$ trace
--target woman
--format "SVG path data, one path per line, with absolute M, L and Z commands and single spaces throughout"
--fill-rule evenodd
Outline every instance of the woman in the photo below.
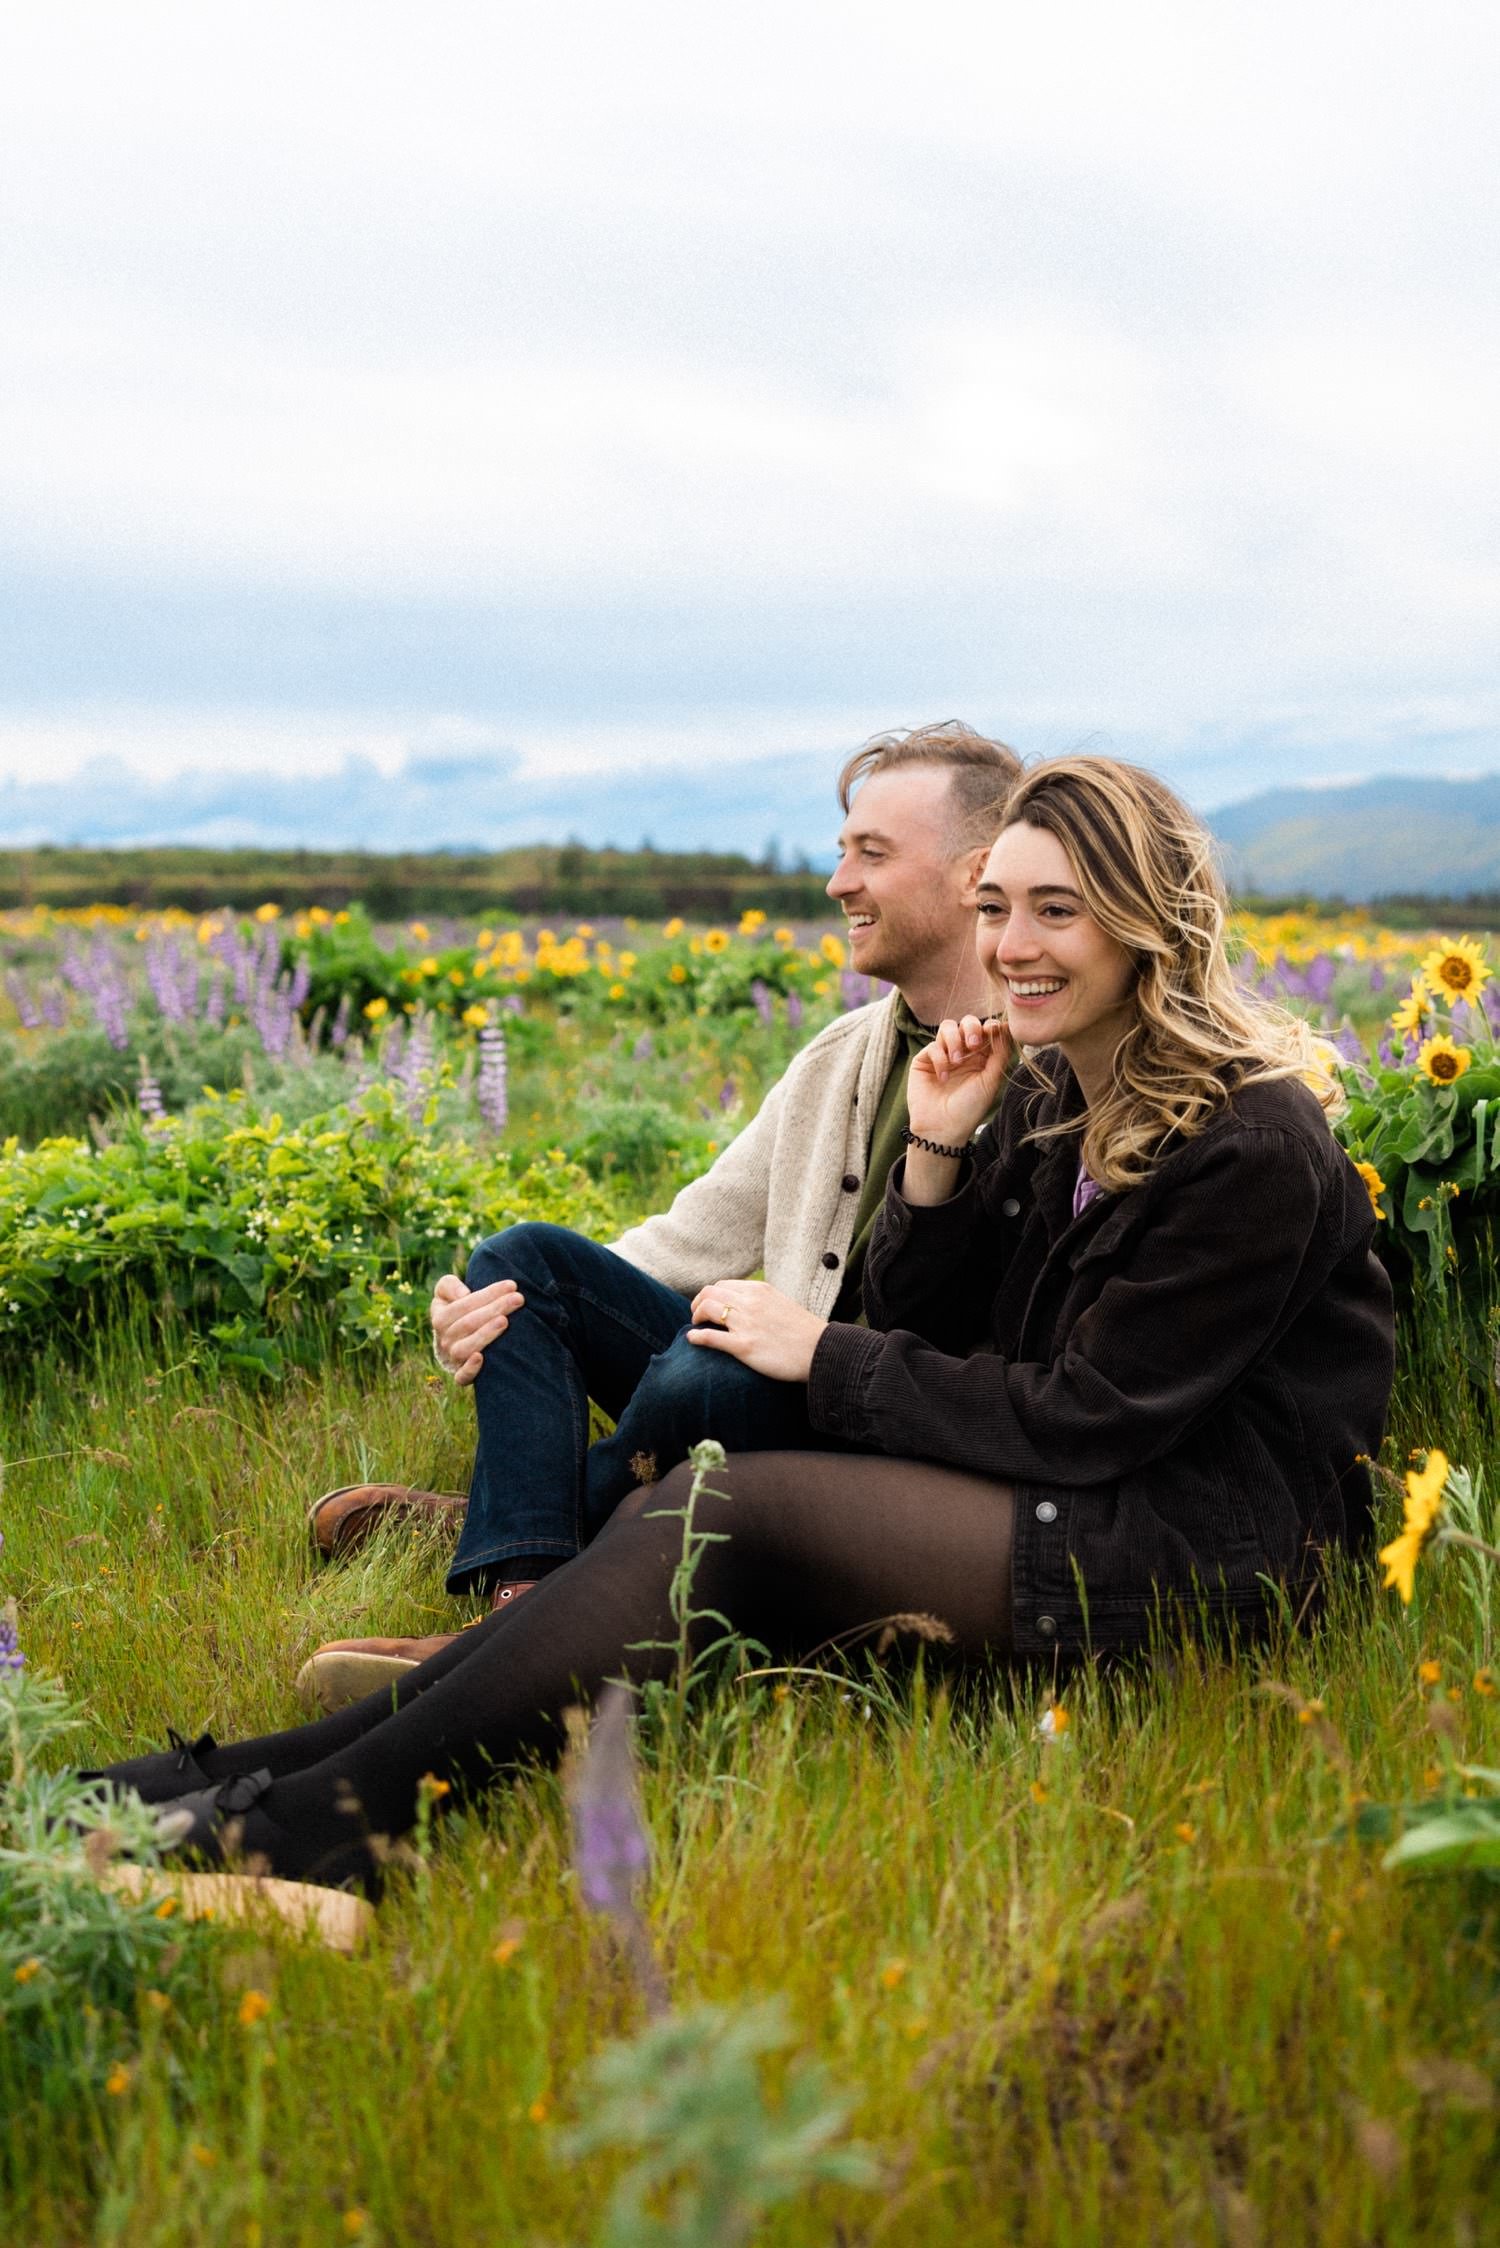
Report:
M 980 890 L 977 939 L 999 1012 L 947 1023 L 910 1071 L 908 1153 L 894 1171 L 865 1274 L 866 1328 L 826 1324 L 761 1282 L 720 1282 L 694 1300 L 692 1342 L 734 1355 L 770 1382 L 804 1384 L 812 1452 L 739 1453 L 721 1478 L 730 1498 L 700 1500 L 699 1524 L 730 1533 L 704 1549 L 693 1600 L 776 1649 L 794 1653 L 895 1611 L 927 1610 L 948 1624 L 959 1652 L 1026 1659 L 1142 1646 L 1160 1618 L 1262 1629 L 1277 1585 L 1304 1606 L 1327 1546 L 1367 1537 L 1366 1458 L 1378 1449 L 1392 1373 L 1392 1315 L 1367 1193 L 1323 1115 L 1334 1096 L 1304 1026 L 1243 994 L 1224 954 L 1224 900 L 1206 833 L 1160 781 L 1114 761 L 1073 758 L 1033 769 L 1012 796 Z M 411 1827 L 423 1774 L 478 1789 L 521 1754 L 557 1750 L 562 1709 L 615 1674 L 642 1680 L 671 1662 L 642 1643 L 672 1638 L 668 1600 L 689 1470 L 635 1493 L 586 1552 L 385 1694 L 288 1733 L 111 1767 L 157 1801 L 188 1794 L 189 1845 L 210 1851 L 226 1818 L 277 1875 L 332 1882 L 373 1880 L 378 1842 Z M 999 1095 L 995 1124 L 970 1143 Z

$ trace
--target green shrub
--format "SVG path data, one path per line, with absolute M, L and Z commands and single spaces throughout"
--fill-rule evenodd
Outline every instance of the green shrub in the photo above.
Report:
M 49 1340 L 94 1331 L 135 1291 L 209 1340 L 232 1366 L 271 1373 L 321 1355 L 331 1331 L 345 1346 L 386 1352 L 423 1328 L 431 1282 L 456 1267 L 481 1235 L 524 1218 L 543 1218 L 604 1235 L 616 1229 L 616 1212 L 585 1172 L 559 1154 L 536 1161 L 429 1135 L 434 1105 L 416 1122 L 387 1087 L 376 1086 L 351 1105 L 292 1126 L 280 1115 L 251 1119 L 238 1102 L 210 1103 L 152 1126 L 136 1121 L 104 1147 L 62 1138 L 24 1152 L 12 1138 L 0 1164 L 0 1357 L 19 1362 Z

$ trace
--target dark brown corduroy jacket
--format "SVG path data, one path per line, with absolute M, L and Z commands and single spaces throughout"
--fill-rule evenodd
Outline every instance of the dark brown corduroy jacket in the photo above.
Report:
M 951 1465 L 1014 1485 L 1013 1628 L 1017 1654 L 1141 1646 L 1163 1597 L 1259 1626 L 1267 1609 L 1266 1577 L 1295 1587 L 1314 1577 L 1320 1548 L 1369 1538 L 1368 1458 L 1380 1444 L 1394 1367 L 1391 1287 L 1372 1249 L 1374 1222 L 1367 1191 L 1305 1086 L 1287 1079 L 1243 1087 L 1202 1133 L 1165 1153 L 1144 1185 L 1071 1214 L 1080 1146 L 1075 1135 L 1036 1144 L 1028 1130 L 1078 1112 L 1079 1090 L 1059 1055 L 1048 1056 L 1057 1091 L 1042 1095 L 1017 1076 L 949 1202 L 929 1209 L 906 1204 L 897 1165 L 865 1266 L 866 1329 L 830 1325 L 815 1351 L 808 1396 L 814 1426 L 851 1446 Z

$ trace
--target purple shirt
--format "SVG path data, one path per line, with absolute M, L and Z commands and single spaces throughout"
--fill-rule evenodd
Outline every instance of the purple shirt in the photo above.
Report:
M 1072 1215 L 1075 1220 L 1103 1193 L 1102 1187 L 1089 1175 L 1080 1160 L 1072 1205 Z

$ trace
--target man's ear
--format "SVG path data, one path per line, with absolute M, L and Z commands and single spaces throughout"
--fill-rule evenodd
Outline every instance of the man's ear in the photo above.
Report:
M 965 904 L 975 903 L 978 885 L 989 857 L 990 846 L 986 844 L 976 847 L 963 854 L 958 863 L 960 878 L 960 897 Z

